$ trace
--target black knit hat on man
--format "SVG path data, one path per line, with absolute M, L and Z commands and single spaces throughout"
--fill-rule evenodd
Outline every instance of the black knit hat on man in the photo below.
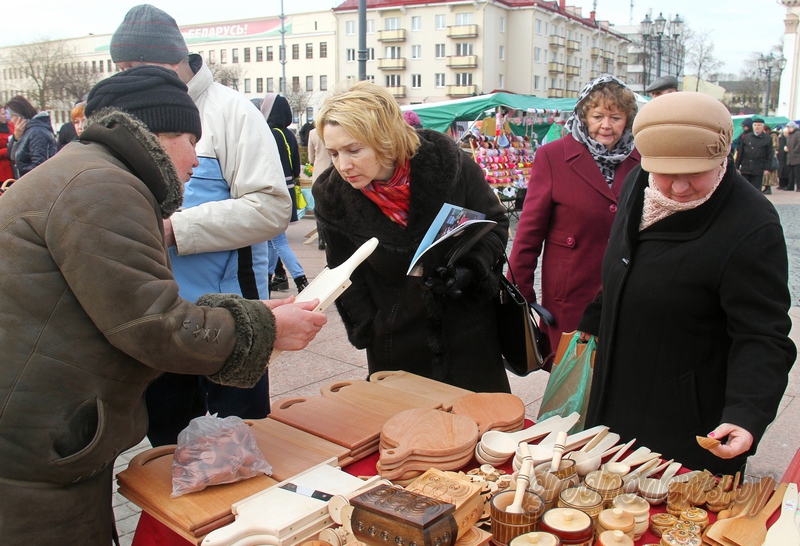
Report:
M 141 4 L 130 9 L 125 16 L 123 21 L 113 34 L 110 45 L 110 54 L 113 62 L 138 62 L 172 64 L 176 64 L 188 56 L 188 49 L 176 21 L 170 15 L 156 7 L 148 4 Z
M 202 134 L 200 115 L 198 109 L 189 95 L 187 87 L 172 70 L 150 65 L 142 65 L 117 73 L 95 85 L 89 94 L 84 114 L 89 118 L 93 113 L 108 107 L 116 108 L 129 113 L 143 122 L 152 133 L 192 133 L 200 140 Z

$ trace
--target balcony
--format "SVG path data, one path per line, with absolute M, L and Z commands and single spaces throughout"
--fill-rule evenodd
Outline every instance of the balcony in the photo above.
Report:
M 565 45 L 565 38 L 561 37 L 562 36 L 551 35 L 549 38 L 549 43 L 550 47 L 564 47 Z
M 566 68 L 566 75 L 569 77 L 576 77 L 580 75 L 580 68 L 581 67 L 568 65 Z
M 446 94 L 451 97 L 458 96 L 473 96 L 477 94 L 477 85 L 447 85 L 446 88 Z
M 581 49 L 581 45 L 580 41 L 574 40 L 567 40 L 566 47 L 568 51 L 580 51 Z
M 378 30 L 378 42 L 404 42 L 406 39 L 406 29 L 395 29 L 393 30 Z
M 378 68 L 382 70 L 392 71 L 393 70 L 405 70 L 406 66 L 406 58 L 382 58 L 378 60 Z
M 616 61 L 618 65 L 627 65 L 628 61 L 628 59 L 627 55 L 618 55 Z
M 591 71 L 590 72 L 590 78 L 593 79 L 598 77 L 600 73 L 599 70 L 593 70 Z
M 590 51 L 591 57 L 594 58 L 598 57 L 600 53 L 600 48 L 596 47 L 592 47 Z
M 396 98 L 404 98 L 406 95 L 406 85 L 401 85 L 399 86 L 387 86 L 387 90 Z
M 478 36 L 478 25 L 474 24 L 464 25 L 447 26 L 447 37 L 457 39 L 464 38 L 474 38 Z
M 563 73 L 565 67 L 564 63 L 553 62 L 549 62 L 548 65 L 548 69 L 549 73 Z
M 462 56 L 447 56 L 447 66 L 451 68 L 457 69 L 468 68 L 477 68 L 478 64 L 478 57 L 475 55 L 466 55 Z
M 613 62 L 614 58 L 614 54 L 612 51 L 604 50 L 601 53 L 601 58 L 607 61 L 609 61 Z
M 580 92 L 576 90 L 567 90 L 565 93 L 565 98 L 578 98 Z
M 555 88 L 551 88 L 549 89 L 548 90 L 548 98 L 564 98 L 565 94 L 563 89 Z

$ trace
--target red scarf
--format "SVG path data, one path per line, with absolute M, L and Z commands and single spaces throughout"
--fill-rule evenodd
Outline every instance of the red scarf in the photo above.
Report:
M 405 228 L 408 224 L 408 213 L 410 201 L 410 165 L 407 160 L 404 165 L 397 165 L 393 175 L 387 182 L 371 182 L 365 187 L 361 189 L 365 196 L 375 203 L 388 218 Z

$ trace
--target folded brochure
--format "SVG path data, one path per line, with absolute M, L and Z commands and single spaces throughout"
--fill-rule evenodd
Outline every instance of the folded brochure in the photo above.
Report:
M 485 219 L 485 214 L 476 211 L 446 203 L 442 207 L 423 238 L 408 268 L 407 275 L 418 276 L 423 275 L 422 266 L 419 262 L 423 255 L 437 247 L 443 252 L 446 261 L 441 265 L 451 265 L 462 255 L 468 251 L 479 239 L 496 225 L 495 221 Z

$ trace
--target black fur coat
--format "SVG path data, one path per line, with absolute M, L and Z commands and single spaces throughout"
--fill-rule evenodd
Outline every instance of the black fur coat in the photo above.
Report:
M 479 166 L 447 136 L 434 131 L 420 130 L 421 146 L 410 164 L 411 195 L 408 227 L 404 228 L 392 221 L 359 190 L 354 189 L 333 169 L 326 170 L 314 183 L 315 215 L 325 234 L 328 266 L 333 268 L 345 261 L 363 243 L 372 237 L 378 238 L 380 245 L 366 262 L 359 267 L 351 278 L 353 284 L 336 302 L 352 345 L 367 349 L 369 373 L 385 370 L 403 370 L 476 391 L 510 391 L 499 350 L 493 300 L 498 288 L 498 263 L 508 238 L 508 221 L 504 209 L 486 181 Z M 485 213 L 487 218 L 497 222 L 495 228 L 480 240 L 458 263 L 475 272 L 475 281 L 457 300 L 421 290 L 422 278 L 405 275 L 411 260 L 422 238 L 445 202 Z

